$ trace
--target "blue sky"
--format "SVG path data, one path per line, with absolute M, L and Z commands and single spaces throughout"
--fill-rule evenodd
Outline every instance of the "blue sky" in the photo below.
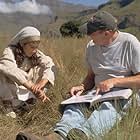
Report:
M 110 0 L 64 0 L 65 2 L 69 2 L 77 4 L 81 4 L 91 6 L 97 6 L 106 2 Z

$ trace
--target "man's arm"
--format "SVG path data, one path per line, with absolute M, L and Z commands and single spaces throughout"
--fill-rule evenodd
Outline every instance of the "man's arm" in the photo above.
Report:
M 97 95 L 100 91 L 102 92 L 106 92 L 110 90 L 111 88 L 116 87 L 132 88 L 133 89 L 140 88 L 140 48 L 139 50 L 140 46 L 140 43 L 136 37 L 132 36 L 131 37 L 131 41 L 130 39 L 128 45 L 130 42 L 132 49 L 133 47 L 131 54 L 132 52 L 131 56 L 132 54 L 132 60 L 128 60 L 131 62 L 131 70 L 134 75 L 135 73 L 135 75 L 122 78 L 114 78 L 103 81 L 98 84 L 96 88 L 96 93 Z
M 140 88 L 140 73 L 135 74 L 137 75 L 121 78 L 113 78 L 100 82 L 98 86 L 97 84 L 96 93 L 97 95 L 101 90 L 101 92 L 105 92 L 110 91 L 111 88 L 115 87 L 119 87 L 130 88 L 135 89 Z
M 71 88 L 70 92 L 72 96 L 75 95 L 79 95 L 83 92 L 93 88 L 95 84 L 94 80 L 95 76 L 93 71 L 91 70 L 93 69 L 88 69 L 88 71 L 87 75 L 81 85 L 77 86 Z
M 88 71 L 87 75 L 82 83 L 83 86 L 85 91 L 92 89 L 95 85 L 95 75 L 92 69 L 90 69 L 92 68 L 88 69 Z
M 137 89 L 138 88 L 140 88 L 140 73 L 137 73 L 136 75 L 128 77 L 122 78 L 116 78 L 114 81 L 114 86 L 117 87 L 123 87 L 136 89 L 135 88 Z

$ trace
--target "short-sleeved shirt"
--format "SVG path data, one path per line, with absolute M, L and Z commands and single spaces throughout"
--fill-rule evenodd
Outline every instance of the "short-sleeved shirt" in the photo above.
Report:
M 86 53 L 86 60 L 88 65 L 93 71 L 95 75 L 95 85 L 104 80 L 117 77 L 125 77 L 133 75 L 139 72 L 140 72 L 140 43 L 136 37 L 131 34 L 123 32 L 119 32 L 118 36 L 117 37 L 112 43 L 107 46 L 103 46 L 95 45 L 92 40 L 88 43 Z

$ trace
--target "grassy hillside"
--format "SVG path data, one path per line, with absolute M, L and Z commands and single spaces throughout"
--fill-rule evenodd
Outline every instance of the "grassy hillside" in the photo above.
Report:
M 43 46 L 41 50 L 50 55 L 53 59 L 57 67 L 55 86 L 51 88 L 48 92 L 48 96 L 49 96 L 53 103 L 54 104 L 48 103 L 50 102 L 44 103 L 38 102 L 36 106 L 30 112 L 16 118 L 17 119 L 13 119 L 6 117 L 1 111 L 0 116 L 0 140 L 14 140 L 16 134 L 20 131 L 25 130 L 41 136 L 46 134 L 51 131 L 55 123 L 60 119 L 61 115 L 58 110 L 60 102 L 67 97 L 69 89 L 74 85 L 76 85 L 83 80 L 86 73 L 85 61 L 84 59 L 85 53 L 84 53 L 86 45 L 90 38 L 83 38 L 79 39 L 75 38 L 48 38 L 44 36 L 42 42 Z M 112 130 L 112 131 L 107 134 L 102 140 L 139 140 L 140 134 L 140 108 L 135 106 L 135 101 L 132 108 L 128 110 L 128 114 L 121 123 L 117 123 Z M 105 10 L 110 12 L 114 15 L 119 19 L 120 19 L 127 15 L 136 15 L 134 23 L 138 26 L 131 26 L 122 30 L 130 32 L 136 35 L 140 40 L 140 33 L 139 29 L 140 21 L 139 17 L 140 9 L 140 0 L 136 0 L 125 7 L 121 7 L 118 3 L 114 2 L 104 5 L 100 10 Z M 7 34 L 0 34 L 0 55 L 5 47 L 8 43 L 11 37 L 11 33 Z M 46 25 L 49 29 L 58 30 L 61 24 L 68 19 L 59 19 L 56 23 L 52 24 Z M 76 19 L 83 19 L 85 20 L 93 14 L 88 12 L 80 16 L 79 14 L 75 15 L 70 16 Z M 2 110 L 0 105 L 0 111 Z M 7 28 L 7 32 L 9 31 Z
M 48 91 L 48 95 L 51 99 L 53 103 L 53 104 L 49 103 L 45 103 L 45 104 L 38 102 L 38 103 L 31 112 L 30 112 L 18 117 L 17 119 L 12 119 L 7 117 L 1 113 L 0 116 L 0 140 L 14 140 L 16 134 L 20 131 L 25 130 L 41 136 L 46 134 L 52 130 L 52 128 L 56 122 L 60 119 L 61 115 L 58 110 L 59 103 L 65 98 L 66 98 L 68 94 L 67 93 L 69 90 L 73 85 L 77 85 L 79 83 L 83 80 L 86 73 L 85 62 L 84 57 L 85 53 L 84 52 L 87 41 L 88 42 L 89 38 L 84 38 L 80 39 L 72 38 L 50 39 L 44 38 L 43 41 L 44 48 L 41 48 L 45 53 L 50 55 L 53 59 L 57 67 L 57 72 L 56 77 L 55 86 Z M 107 134 L 104 138 L 104 140 L 139 140 L 140 128 L 140 109 L 134 106 L 134 107 L 129 110 L 129 114 L 127 115 L 122 123 L 118 123 L 109 134 Z M 4 46 L 7 44 L 4 42 L 8 42 L 9 38 L 0 38 L 0 42 L 1 46 Z M 1 52 L 3 49 L 3 47 L 1 47 Z
M 129 27 L 127 27 L 123 30 L 128 31 L 136 35 L 137 35 L 138 39 L 139 38 L 140 24 L 140 19 L 139 15 L 140 11 L 140 1 L 138 0 L 134 0 L 134 1 L 127 5 L 123 7 L 121 7 L 118 3 L 114 2 L 110 3 L 111 4 L 106 4 L 105 6 L 100 9 L 101 10 L 105 10 L 111 13 L 115 16 L 116 16 L 119 22 L 120 22 L 126 17 L 128 17 L 128 21 L 129 20 L 127 24 L 129 24 Z
M 42 134 L 46 134 L 49 130 L 55 123 L 60 117 L 60 113 L 58 111 L 58 105 L 62 100 L 64 98 L 67 96 L 66 94 L 69 90 L 72 85 L 76 85 L 78 83 L 83 80 L 85 73 L 85 68 L 83 67 L 84 63 L 84 53 L 85 45 L 87 41 L 87 39 L 82 39 L 77 41 L 77 39 L 71 39 L 57 39 L 56 40 L 52 39 L 43 39 L 43 42 L 44 48 L 41 49 L 46 53 L 50 55 L 53 59 L 57 67 L 56 81 L 55 84 L 54 88 L 50 89 L 48 93 L 49 98 L 50 97 L 54 104 L 46 103 L 47 104 L 42 104 L 39 102 L 34 109 L 30 112 L 21 117 L 20 117 L 15 120 L 11 120 L 11 118 L 7 118 L 3 115 L 1 113 L 0 118 L 0 140 L 14 140 L 14 137 L 16 133 L 20 130 L 22 130 L 26 129 L 35 133 Z M 6 43 L 4 43 L 9 41 L 9 38 L 0 38 L 0 42 L 1 46 L 6 46 Z M 2 51 L 4 47 L 1 47 L 1 51 Z
M 128 1 L 132 1 L 128 3 L 126 0 L 122 0 L 120 1 L 125 1 L 127 3 L 123 5 L 117 0 L 110 0 L 109 2 L 98 7 L 98 9 L 91 9 L 80 12 L 79 13 L 74 15 L 70 20 L 77 20 L 84 23 L 86 21 L 91 17 L 92 17 L 93 14 L 98 11 L 107 11 L 111 13 L 113 15 L 118 19 L 118 23 L 119 27 L 120 30 L 129 32 L 135 35 L 140 39 L 140 15 L 139 17 L 140 9 L 140 1 L 138 0 L 130 0 Z
M 37 0 L 36 3 L 44 6 L 47 5 L 51 9 L 52 13 L 51 15 L 46 14 L 42 14 L 36 15 L 28 13 L 21 12 L 13 13 L 1 13 L 0 11 L 0 27 L 1 33 L 8 34 L 16 32 L 16 31 L 25 26 L 30 25 L 34 26 L 38 28 L 43 32 L 43 31 L 47 32 L 50 29 L 55 31 L 57 30 L 58 32 L 59 26 L 63 23 L 72 15 L 76 13 L 89 8 L 88 6 L 78 5 L 76 5 L 64 2 L 65 1 L 55 0 Z M 11 0 L 5 0 L 7 1 L 2 1 L 5 2 L 10 3 L 13 1 Z M 52 24 L 54 28 L 55 27 L 56 30 L 54 30 L 52 27 L 51 29 Z

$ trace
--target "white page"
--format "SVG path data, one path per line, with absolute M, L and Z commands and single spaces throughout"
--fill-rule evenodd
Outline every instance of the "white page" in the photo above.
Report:
M 77 96 L 73 96 L 70 98 L 61 102 L 61 104 L 66 104 L 79 103 L 90 103 L 94 101 L 95 100 L 99 99 L 102 95 L 95 95 L 91 94 L 93 95 L 87 95 Z
M 98 102 L 106 100 L 111 100 L 116 98 L 119 99 L 128 99 L 132 94 L 132 90 L 130 89 L 121 89 L 117 90 L 111 91 L 110 92 L 102 94 L 101 96 L 101 94 L 95 95 L 96 90 L 92 90 L 88 91 L 86 95 L 77 96 L 73 96 L 70 98 L 61 102 L 61 104 L 66 104 L 81 103 L 93 103 L 94 105 L 94 102 Z
M 113 98 L 111 99 L 115 98 L 124 99 L 128 99 L 132 94 L 132 90 L 130 89 L 123 89 L 121 90 L 111 91 L 105 94 L 100 98 L 104 99 L 108 99 Z

